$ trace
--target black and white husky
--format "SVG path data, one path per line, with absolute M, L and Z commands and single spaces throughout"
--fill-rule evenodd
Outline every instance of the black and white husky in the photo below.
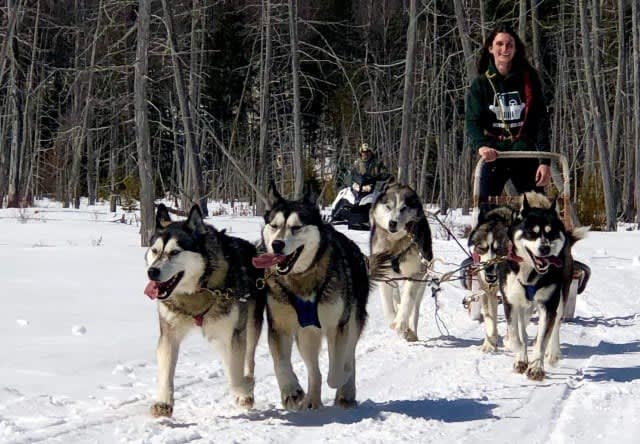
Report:
M 373 255 L 387 253 L 392 257 L 392 267 L 386 270 L 384 278 L 408 279 L 402 284 L 382 282 L 380 286 L 384 315 L 388 325 L 407 341 L 418 341 L 418 322 L 420 306 L 426 287 L 425 279 L 428 268 L 433 257 L 431 232 L 420 200 L 416 192 L 409 186 L 398 184 L 392 179 L 385 186 L 374 202 L 370 211 L 370 251 Z
M 530 192 L 523 195 L 521 209 L 510 230 L 513 253 L 509 260 L 500 265 L 499 270 L 500 289 L 505 298 L 504 305 L 509 331 L 509 347 L 515 354 L 514 370 L 519 373 L 525 373 L 530 380 L 544 380 L 544 357 L 553 366 L 560 358 L 559 330 L 564 304 L 569 295 L 573 271 L 572 245 L 585 236 L 588 228 L 582 227 L 567 231 L 557 213 L 554 205 L 542 194 Z M 530 358 L 527 349 L 527 327 L 534 307 L 539 315 L 537 338 Z
M 161 204 L 157 208 L 155 233 L 146 254 L 147 274 L 150 280 L 145 289 L 145 294 L 158 302 L 160 336 L 157 348 L 158 372 L 158 399 L 151 409 L 152 416 L 172 416 L 174 401 L 174 375 L 181 341 L 191 329 L 200 327 L 204 336 L 221 355 L 232 394 L 237 405 L 244 408 L 252 408 L 254 401 L 254 356 L 261 329 L 266 296 L 264 292 L 257 289 L 256 282 L 263 274 L 252 267 L 251 260 L 257 249 L 247 241 L 227 235 L 204 223 L 198 205 L 192 208 L 186 221 L 172 222 L 166 207 Z
M 369 279 L 365 257 L 355 243 L 329 225 L 323 222 L 314 196 L 308 193 L 301 200 L 285 200 L 271 184 L 269 209 L 264 216 L 265 224 L 261 235 L 267 252 L 256 258 L 253 263 L 257 267 L 266 269 L 268 336 L 283 407 L 290 410 L 321 408 L 321 375 L 318 362 L 322 339 L 326 337 L 329 359 L 327 385 L 336 389 L 335 404 L 346 408 L 356 406 L 356 373 L 355 350 L 367 318 L 366 306 L 369 292 Z M 301 387 L 292 367 L 291 357 L 294 338 L 307 369 L 308 386 L 306 395 Z
M 500 206 L 492 209 L 481 208 L 477 224 L 469 236 L 468 245 L 472 255 L 474 266 L 478 267 L 477 278 L 480 290 L 480 306 L 485 328 L 485 338 L 481 348 L 484 353 L 496 351 L 498 338 L 497 327 L 498 287 L 498 265 L 501 261 L 506 260 L 510 257 L 511 241 L 509 235 L 509 230 L 518 212 L 507 206 Z

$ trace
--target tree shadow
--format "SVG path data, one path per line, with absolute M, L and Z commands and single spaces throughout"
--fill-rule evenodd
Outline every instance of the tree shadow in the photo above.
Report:
M 328 424 L 352 424 L 360 422 L 366 419 L 377 419 L 384 420 L 390 413 L 398 413 L 414 419 L 429 419 L 453 423 L 460 422 L 487 419 L 498 419 L 491 411 L 498 405 L 485 403 L 482 399 L 458 399 L 454 400 L 440 399 L 421 399 L 419 400 L 395 400 L 384 402 L 375 402 L 371 400 L 367 400 L 359 404 L 357 408 L 345 410 L 339 407 L 331 406 L 324 407 L 317 411 L 290 412 L 274 408 L 257 412 L 247 412 L 235 417 L 256 421 L 261 421 L 271 419 L 278 419 L 284 421 L 286 426 L 321 427 Z
M 615 382 L 629 382 L 640 379 L 640 366 L 633 367 L 612 367 L 608 368 L 604 367 L 599 367 L 586 369 L 584 375 L 584 379 L 596 382 L 612 381 Z
M 640 341 L 633 341 L 633 342 L 617 344 L 604 341 L 600 341 L 597 346 L 566 344 L 561 344 L 563 356 L 567 358 L 581 359 L 585 359 L 594 355 L 598 355 L 602 356 L 607 355 L 621 355 L 627 353 L 636 353 L 640 352 Z
M 419 341 L 415 343 L 411 344 L 411 346 L 433 347 L 446 348 L 463 348 L 467 347 L 478 346 L 482 344 L 482 339 L 466 339 L 449 335 L 443 335 L 441 336 Z
M 640 321 L 640 313 L 636 313 L 625 316 L 616 316 L 607 318 L 603 316 L 583 317 L 576 317 L 570 320 L 563 321 L 563 323 L 569 324 L 573 324 L 586 327 L 595 327 L 599 326 L 612 327 L 627 327 L 635 325 L 636 321 Z

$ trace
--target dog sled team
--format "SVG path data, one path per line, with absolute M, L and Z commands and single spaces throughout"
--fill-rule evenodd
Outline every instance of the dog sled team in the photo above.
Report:
M 419 312 L 433 258 L 432 237 L 422 203 L 413 189 L 389 179 L 370 209 L 370 254 L 367 258 L 355 243 L 324 220 L 311 192 L 299 200 L 286 200 L 272 184 L 259 247 L 206 224 L 198 207 L 194 206 L 186 220 L 171 221 L 167 208 L 161 204 L 157 208 L 155 233 L 145 256 L 149 282 L 143 292 L 157 303 L 161 331 L 157 348 L 158 374 L 158 396 L 151 409 L 152 416 L 172 416 L 174 403 L 174 377 L 181 341 L 189 331 L 197 327 L 221 356 L 233 399 L 240 408 L 254 407 L 254 357 L 266 311 L 268 344 L 284 409 L 292 410 L 321 408 L 322 375 L 319 366 L 319 355 L 324 338 L 329 357 L 327 384 L 335 390 L 335 404 L 347 408 L 356 406 L 356 347 L 367 320 L 367 303 L 371 287 L 378 281 L 386 323 L 407 341 L 418 341 Z M 482 311 L 486 333 L 481 350 L 488 353 L 498 348 L 497 321 L 498 290 L 501 294 L 507 325 L 505 344 L 515 355 L 514 370 L 536 381 L 545 377 L 544 360 L 553 365 L 560 357 L 559 337 L 560 321 L 572 278 L 572 245 L 586 234 L 586 228 L 566 230 L 551 201 L 539 193 L 523 194 L 520 208 L 500 207 L 482 213 L 468 240 L 475 263 L 473 267 L 482 286 Z M 292 366 L 292 347 L 295 342 L 308 372 L 306 390 L 301 384 Z M 538 333 L 533 348 L 529 347 L 526 329 L 534 309 L 538 317 Z

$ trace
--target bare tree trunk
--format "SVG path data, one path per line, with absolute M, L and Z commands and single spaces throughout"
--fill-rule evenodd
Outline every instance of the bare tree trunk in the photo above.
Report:
M 184 190 L 190 198 L 193 203 L 199 203 L 204 214 L 207 214 L 206 201 L 203 202 L 202 183 L 202 173 L 198 147 L 193 142 L 194 133 L 193 132 L 191 107 L 189 105 L 182 73 L 175 43 L 175 38 L 172 13 L 167 0 L 161 0 L 164 13 L 164 21 L 167 33 L 167 40 L 171 56 L 176 92 L 178 97 L 185 140 L 185 163 L 189 160 L 189 167 L 192 191 Z
M 592 70 L 593 65 L 591 43 L 589 36 L 590 35 L 587 22 L 585 0 L 579 0 L 580 25 L 582 36 L 582 44 L 584 66 L 589 100 L 597 148 L 600 159 L 600 170 L 603 187 L 605 205 L 606 221 L 606 229 L 609 231 L 616 231 L 616 218 L 615 205 L 612 180 L 610 172 L 610 166 L 603 119 L 603 113 L 600 107 L 600 102 L 593 71 Z
M 414 74 L 415 58 L 416 36 L 416 0 L 410 0 L 409 5 L 409 23 L 407 31 L 407 47 L 405 61 L 404 84 L 402 122 L 399 156 L 398 167 L 398 183 L 409 184 L 409 145 L 412 129 L 413 104 L 415 79 Z
M 520 0 L 519 3 L 518 29 L 518 34 L 522 41 L 526 43 L 526 28 L 527 6 L 527 0 Z
M 633 132 L 635 152 L 634 192 L 636 211 L 636 222 L 640 224 L 640 117 L 640 87 L 640 6 L 637 1 L 632 1 L 632 8 L 633 49 L 633 59 L 632 63 L 633 69 L 633 111 L 632 115 L 636 117 L 632 120 L 634 125 Z
M 260 130 L 257 165 L 256 172 L 258 189 L 262 190 L 266 190 L 269 182 L 272 178 L 270 157 L 268 153 L 269 148 L 268 141 L 269 115 L 270 95 L 271 65 L 272 46 L 271 29 L 271 0 L 263 0 L 262 27 L 263 43 L 264 53 L 261 57 L 261 80 L 260 103 Z M 258 214 L 262 214 L 265 210 L 265 202 L 260 199 L 256 199 L 256 207 Z
M 149 30 L 151 13 L 150 8 L 151 0 L 138 0 L 138 20 L 137 43 L 134 84 L 134 99 L 136 130 L 136 140 L 138 159 L 138 166 L 140 182 L 141 240 L 141 246 L 145 247 L 150 245 L 150 240 L 154 231 L 154 186 L 147 105 L 147 85 L 148 63 L 148 53 L 150 34 Z
M 538 5 L 541 0 L 531 0 L 531 21 L 533 62 L 535 68 L 542 74 L 543 70 L 542 56 L 540 46 L 540 39 L 541 41 L 538 13 Z M 541 76 L 541 80 L 544 84 L 544 76 Z
M 293 148 L 294 198 L 302 197 L 303 193 L 304 179 L 304 170 L 302 156 L 301 125 L 300 93 L 299 78 L 298 36 L 297 27 L 297 0 L 288 0 L 289 6 L 290 37 L 291 51 L 291 64 L 292 76 L 293 98 L 294 147 Z
M 20 166 L 19 162 L 20 158 L 19 154 L 21 130 L 21 119 L 22 105 L 20 89 L 18 86 L 18 78 L 20 74 L 20 70 L 18 66 L 17 53 L 18 49 L 17 45 L 16 36 L 12 36 L 11 39 L 7 39 L 7 55 L 10 63 L 9 70 L 8 89 L 9 111 L 11 130 L 9 157 L 7 207 L 20 207 L 20 196 L 18 195 L 20 188 Z M 7 7 L 9 16 L 8 22 L 14 26 L 13 31 L 17 26 L 17 17 L 20 15 L 21 3 L 15 4 L 12 0 L 8 0 Z

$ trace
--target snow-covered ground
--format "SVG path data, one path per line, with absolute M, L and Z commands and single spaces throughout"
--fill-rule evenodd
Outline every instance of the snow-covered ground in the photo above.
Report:
M 320 411 L 288 412 L 282 410 L 265 332 L 257 349 L 255 407 L 251 412 L 238 409 L 231 402 L 220 361 L 196 331 L 183 343 L 176 375 L 176 401 L 173 419 L 153 419 L 148 413 L 155 396 L 156 368 L 155 347 L 159 331 L 155 304 L 142 294 L 146 281 L 137 225 L 112 222 L 106 206 L 67 210 L 46 202 L 38 209 L 0 211 L 0 442 L 129 443 L 241 443 L 391 442 L 618 443 L 636 443 L 640 434 L 640 232 L 592 233 L 575 247 L 575 256 L 592 267 L 593 275 L 587 290 L 577 298 L 576 319 L 561 326 L 562 359 L 539 384 L 512 372 L 512 355 L 504 350 L 486 356 L 478 350 L 484 327 L 469 319 L 460 302 L 466 294 L 457 283 L 443 284 L 436 321 L 435 300 L 426 296 L 421 307 L 420 342 L 407 344 L 384 324 L 378 290 L 372 291 L 369 306 L 370 319 L 357 350 L 357 383 L 359 406 L 351 411 L 332 406 L 334 391 L 323 383 L 323 407 Z M 261 218 L 221 216 L 206 220 L 233 235 L 256 241 L 262 225 Z M 441 271 L 455 268 L 465 255 L 456 243 L 437 234 L 434 249 Z M 367 253 L 367 232 L 346 232 Z M 296 353 L 294 367 L 302 383 L 307 382 L 303 363 Z M 327 358 L 323 350 L 321 367 L 326 378 Z

